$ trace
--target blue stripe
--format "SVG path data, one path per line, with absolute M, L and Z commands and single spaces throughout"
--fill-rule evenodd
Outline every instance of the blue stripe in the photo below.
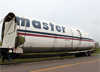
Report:
M 72 38 L 72 36 L 64 35 L 56 34 L 50 33 L 40 32 L 34 31 L 24 30 L 20 30 L 18 29 L 17 31 L 25 32 L 34 33 L 43 34 L 47 35 L 56 36 L 68 37 Z
M 92 39 L 88 38 L 84 38 L 73 36 L 64 35 L 58 34 L 49 33 L 41 32 L 34 31 L 26 30 L 17 29 L 17 31 L 22 32 L 34 33 L 47 35 L 56 36 L 66 37 L 73 38 L 80 39 L 80 38 L 84 40 L 88 40 L 95 41 Z

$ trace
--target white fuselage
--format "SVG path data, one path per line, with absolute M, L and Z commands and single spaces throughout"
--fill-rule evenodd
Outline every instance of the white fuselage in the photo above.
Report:
M 15 17 L 17 21 L 17 27 L 16 31 L 17 29 L 16 33 L 17 31 L 17 36 L 21 36 L 25 38 L 25 42 L 22 44 L 16 47 L 18 47 L 23 48 L 24 52 L 36 52 L 40 51 L 38 52 L 47 51 L 60 51 L 75 50 L 82 50 L 89 49 L 93 47 L 94 47 L 94 41 L 92 37 L 86 32 L 82 30 L 75 28 L 63 25 L 57 24 L 52 22 L 46 21 L 35 19 L 34 18 L 32 19 L 27 18 L 18 16 L 15 16 Z

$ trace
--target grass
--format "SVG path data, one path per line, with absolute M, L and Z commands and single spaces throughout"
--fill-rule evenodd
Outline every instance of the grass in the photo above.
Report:
M 96 48 L 92 48 L 96 50 L 97 51 L 93 53 L 93 55 L 97 55 L 100 54 L 100 47 L 94 47 Z
M 76 56 L 72 55 L 74 56 L 62 56 L 64 57 L 58 56 L 52 57 L 42 58 L 38 58 L 24 59 L 19 59 L 11 60 L 11 62 L 10 62 L 7 60 L 4 61 L 6 62 L 2 62 L 1 58 L 0 60 L 0 64 L 12 64 L 21 63 L 32 62 L 36 62 L 41 61 L 50 60 L 63 59 L 70 58 L 74 58 Z M 49 53 L 27 53 L 29 54 L 25 53 L 22 55 L 33 55 L 40 54 L 38 55 L 45 54 L 62 54 L 67 52 L 51 52 Z M 96 49 L 96 52 L 92 54 L 95 55 L 100 54 L 100 48 L 99 47 L 96 47 L 92 49 Z
M 21 63 L 32 62 L 36 62 L 49 60 L 62 59 L 70 58 L 74 58 L 74 56 L 66 56 L 62 57 L 60 56 L 56 56 L 58 57 L 54 57 L 42 58 L 37 58 L 25 59 L 19 59 L 11 60 L 11 62 L 10 62 L 7 60 L 4 61 L 6 62 L 2 62 L 1 58 L 0 60 L 0 64 L 14 64 Z
M 2 43 L 0 41 L 0 46 L 2 46 Z

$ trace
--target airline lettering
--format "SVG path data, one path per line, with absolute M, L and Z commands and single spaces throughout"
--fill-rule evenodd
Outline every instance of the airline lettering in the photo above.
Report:
M 58 25 L 54 26 L 54 24 L 50 23 L 49 24 L 44 22 L 42 22 L 43 26 L 43 29 L 48 30 L 49 30 L 49 27 L 50 25 L 50 30 L 53 31 L 56 29 L 58 32 L 62 32 L 65 33 L 65 27 L 62 26 L 62 27 Z M 16 17 L 17 21 L 17 25 L 25 26 L 25 22 L 26 23 L 26 27 L 30 27 L 30 20 L 29 19 L 19 18 L 21 17 Z M 41 22 L 40 21 L 32 20 L 32 25 L 34 28 L 41 29 Z M 49 26 L 48 26 L 48 25 L 49 25 Z

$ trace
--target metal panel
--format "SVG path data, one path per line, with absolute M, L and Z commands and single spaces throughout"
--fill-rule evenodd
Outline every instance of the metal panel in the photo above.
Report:
M 14 48 L 15 47 L 15 43 L 16 33 L 16 27 L 15 18 L 11 18 L 13 19 L 9 21 L 4 23 L 5 24 L 4 27 L 5 25 L 4 31 L 4 35 L 3 40 L 2 47 L 7 48 Z

